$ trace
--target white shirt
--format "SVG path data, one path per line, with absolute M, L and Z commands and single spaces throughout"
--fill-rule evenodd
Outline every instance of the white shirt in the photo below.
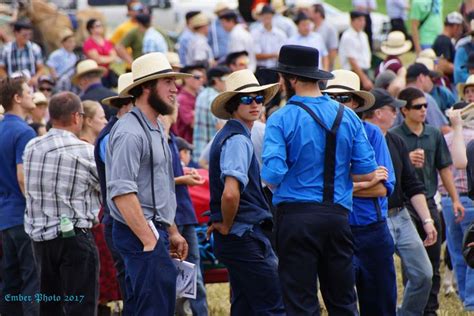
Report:
M 211 62 L 214 58 L 213 53 L 208 41 L 207 37 L 199 33 L 195 33 L 195 36 L 190 40 L 186 50 L 185 58 L 185 65 L 192 65 L 204 62 Z
M 315 48 L 319 51 L 319 67 L 322 68 L 322 57 L 326 57 L 328 55 L 328 51 L 325 44 L 323 37 L 318 33 L 314 32 L 310 32 L 307 36 L 303 36 L 299 33 L 287 40 L 286 45 L 298 45 L 310 47 Z
M 243 25 L 237 24 L 231 31 L 229 36 L 228 49 L 228 53 L 243 51 L 247 51 L 249 55 L 249 69 L 254 73 L 256 69 L 256 60 L 254 48 L 254 42 L 250 33 L 245 29 Z
M 369 44 L 367 35 L 362 31 L 358 32 L 351 27 L 350 26 L 343 34 L 340 41 L 339 50 L 339 55 L 342 69 L 351 70 L 351 66 L 349 62 L 348 58 L 354 58 L 361 69 L 366 70 L 370 69 L 371 65 L 371 52 Z
M 270 30 L 265 29 L 264 25 L 260 25 L 251 32 L 254 41 L 255 49 L 255 54 L 278 54 L 281 48 L 287 40 L 286 34 L 281 30 L 275 27 Z M 278 59 L 276 56 L 275 58 L 262 60 L 258 60 L 257 63 L 259 66 L 268 67 L 266 68 L 273 67 L 276 65 Z

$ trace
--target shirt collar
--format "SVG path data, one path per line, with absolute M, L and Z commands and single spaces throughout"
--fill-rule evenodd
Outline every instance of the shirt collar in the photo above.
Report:
M 313 103 L 320 103 L 330 101 L 332 101 L 327 94 L 323 94 L 322 96 L 316 97 L 301 96 L 295 95 L 291 97 L 288 101 L 288 102 L 293 101 L 301 102 L 306 103 L 304 102 Z
M 413 135 L 417 137 L 419 137 L 428 136 L 432 134 L 432 132 L 431 130 L 426 128 L 426 124 L 423 124 L 423 130 L 421 134 L 419 136 L 412 132 L 405 122 L 405 120 L 402 124 L 401 128 L 404 133 L 408 136 Z
M 73 133 L 69 131 L 63 129 L 55 128 L 51 128 L 50 130 L 49 128 L 48 134 L 53 135 L 67 136 L 71 136 L 78 139 L 79 141 L 79 138 Z
M 102 83 L 98 82 L 99 83 L 94 83 L 88 86 L 85 90 L 83 94 L 84 94 L 93 89 L 100 87 L 102 87 Z
M 26 121 L 19 116 L 15 114 L 7 113 L 6 114 L 5 112 L 3 121 L 17 121 L 24 122 L 26 125 Z
M 144 114 L 137 106 L 133 107 L 132 111 L 137 114 L 142 121 L 145 122 L 145 123 L 150 130 L 158 131 L 161 132 L 160 124 L 158 120 L 157 121 L 158 127 L 155 127 L 148 119 Z

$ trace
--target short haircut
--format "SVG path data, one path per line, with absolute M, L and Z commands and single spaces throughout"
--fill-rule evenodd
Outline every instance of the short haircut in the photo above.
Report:
M 232 21 L 235 23 L 239 22 L 238 21 L 238 17 L 237 13 L 233 10 L 227 10 L 225 11 L 219 15 L 219 19 L 223 19 L 228 21 Z
M 362 118 L 365 119 L 370 119 L 374 117 L 375 111 L 375 110 L 370 109 L 362 113 Z
M 135 98 L 136 99 L 140 97 L 143 94 L 144 88 L 148 88 L 152 87 L 156 85 L 158 81 L 158 79 L 154 79 L 146 82 L 131 89 L 128 94 L 129 94 Z
M 201 12 L 199 11 L 190 11 L 186 13 L 185 18 L 186 22 L 189 22 L 189 20 Z
M 81 101 L 78 96 L 71 92 L 62 92 L 53 96 L 50 101 L 49 106 L 49 115 L 53 121 L 58 121 L 65 125 L 70 124 L 71 120 L 71 116 L 73 113 L 80 112 L 81 108 Z
M 119 109 L 131 103 L 135 99 L 132 97 L 128 97 L 130 98 L 119 98 L 110 100 L 110 105 Z
M 151 23 L 151 17 L 149 14 L 141 13 L 135 17 L 135 18 L 138 24 L 139 24 L 147 28 L 150 27 Z
M 30 30 L 34 29 L 33 28 L 31 24 L 28 20 L 19 20 L 13 24 L 13 31 L 15 32 L 19 32 L 24 29 Z
M 299 75 L 286 74 L 282 74 L 283 78 L 288 80 L 292 79 L 296 79 L 296 80 L 301 82 L 317 84 L 319 81 L 318 79 L 314 79 L 305 77 L 297 76 Z
M 319 13 L 322 17 L 323 18 L 325 18 L 325 10 L 322 4 L 318 3 L 316 5 L 315 3 L 312 7 L 315 13 Z
M 23 84 L 27 81 L 22 77 L 18 77 L 13 79 L 8 77 L 0 80 L 0 104 L 3 105 L 5 112 L 12 110 L 14 97 L 16 95 L 22 95 L 23 91 Z
M 359 11 L 351 11 L 350 14 L 350 20 L 352 21 L 358 18 L 362 17 L 366 17 L 367 15 L 366 13 Z
M 91 118 L 93 118 L 95 115 L 97 111 L 97 107 L 100 106 L 101 106 L 99 102 L 90 100 L 86 100 L 82 102 L 82 103 L 84 111 L 84 117 Z
M 403 90 L 399 93 L 398 99 L 403 100 L 407 102 L 406 107 L 409 108 L 414 100 L 425 96 L 424 92 L 417 88 L 412 87 L 408 87 Z
M 91 34 L 91 30 L 93 29 L 95 22 L 99 21 L 98 20 L 94 18 L 90 19 L 89 19 L 86 24 L 86 28 L 89 34 Z

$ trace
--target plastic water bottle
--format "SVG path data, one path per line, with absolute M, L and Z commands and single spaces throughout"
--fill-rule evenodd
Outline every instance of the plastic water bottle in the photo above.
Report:
M 64 214 L 61 215 L 60 226 L 60 230 L 63 238 L 67 238 L 75 236 L 74 226 L 73 225 L 70 219 Z

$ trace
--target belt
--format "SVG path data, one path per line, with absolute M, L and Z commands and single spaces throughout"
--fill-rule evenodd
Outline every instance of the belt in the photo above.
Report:
M 158 220 L 153 220 L 153 224 L 154 224 L 156 228 L 162 230 L 167 231 L 169 227 L 169 225 L 163 222 L 157 221 Z
M 457 194 L 459 195 L 457 196 L 462 197 L 467 197 L 469 196 L 467 192 L 462 192 Z M 447 194 L 441 194 L 442 197 L 449 197 L 449 194 L 445 193 Z
M 90 228 L 84 228 L 74 227 L 74 231 L 76 235 L 79 234 L 87 234 L 90 230 Z
M 391 217 L 396 215 L 402 211 L 403 209 L 403 207 L 393 207 L 395 208 L 390 208 L 388 211 L 388 216 Z

